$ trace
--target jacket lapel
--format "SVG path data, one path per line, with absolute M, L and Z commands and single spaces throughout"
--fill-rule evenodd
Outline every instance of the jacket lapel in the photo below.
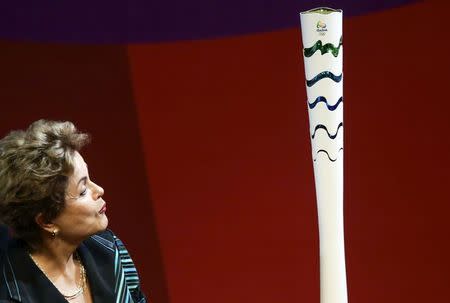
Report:
M 4 257 L 4 265 L 0 273 L 6 282 L 10 298 L 16 302 L 31 303 L 40 303 L 44 302 L 61 303 L 67 303 L 67 301 L 51 282 L 37 266 L 30 257 L 25 242 L 18 240 L 12 240 Z M 82 243 L 78 249 L 80 257 L 84 265 L 92 297 L 94 303 L 109 303 L 115 301 L 114 286 L 114 251 L 106 247 L 91 239 Z
M 109 303 L 115 301 L 114 286 L 114 269 L 112 265 L 114 262 L 114 253 L 110 251 L 105 247 L 101 246 L 92 239 L 89 239 L 81 244 L 78 250 L 81 259 L 85 267 L 93 300 L 94 303 Z
M 9 290 L 10 298 L 18 302 L 30 303 L 47 302 L 51 298 L 52 303 L 68 303 L 65 299 L 55 287 L 29 257 L 25 244 L 21 241 L 14 241 L 13 245 L 8 250 L 5 254 L 5 259 L 3 273 Z

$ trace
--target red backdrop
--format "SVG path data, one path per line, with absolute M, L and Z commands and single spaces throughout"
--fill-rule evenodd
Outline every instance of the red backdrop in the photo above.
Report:
M 301 46 L 299 29 L 292 29 L 220 39 L 123 45 L 66 45 L 4 41 L 0 45 L 1 82 L 0 99 L 2 104 L 1 131 L 24 127 L 37 118 L 70 120 L 93 134 L 93 143 L 84 151 L 93 177 L 106 189 L 111 227 L 124 240 L 138 265 L 144 288 L 157 303 L 216 302 L 319 302 L 318 234 Z M 446 40 L 446 11 L 438 0 L 424 2 L 344 20 L 345 177 L 345 227 L 349 302 L 447 302 L 450 298 L 447 291 L 450 270 L 447 215 L 450 211 L 449 179 L 450 125 L 448 114 L 450 107 L 446 94 L 450 62 Z

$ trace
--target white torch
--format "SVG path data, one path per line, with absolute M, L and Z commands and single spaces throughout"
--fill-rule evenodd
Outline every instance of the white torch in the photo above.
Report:
M 300 13 L 303 48 L 310 127 L 310 132 L 315 180 L 319 229 L 320 259 L 320 293 L 321 303 L 347 303 L 347 293 L 344 242 L 343 205 L 343 105 L 343 58 L 342 35 L 342 11 L 326 8 L 318 8 Z

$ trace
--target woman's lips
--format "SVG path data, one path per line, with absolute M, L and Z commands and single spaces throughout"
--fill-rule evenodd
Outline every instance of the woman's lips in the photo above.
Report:
M 98 212 L 102 214 L 106 212 L 107 207 L 106 206 L 106 202 L 100 210 L 100 211 Z

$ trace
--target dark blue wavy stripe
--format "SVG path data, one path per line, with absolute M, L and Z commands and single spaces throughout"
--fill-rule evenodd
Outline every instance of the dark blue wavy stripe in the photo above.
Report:
M 320 153 L 325 153 L 328 157 L 328 159 L 332 162 L 334 162 L 338 159 L 336 158 L 337 159 L 332 159 L 329 154 L 326 150 L 320 149 L 322 150 L 318 150 L 316 154 L 317 156 Z M 338 153 L 343 150 L 342 146 L 338 151 Z M 318 158 L 314 158 L 314 161 L 318 160 L 316 159 Z
M 338 127 L 335 134 L 333 135 L 329 133 L 327 127 L 325 125 L 319 124 L 316 126 L 312 135 L 312 139 L 316 138 L 315 137 L 315 135 L 318 129 L 324 129 L 327 133 L 329 138 L 331 139 L 335 139 L 337 136 L 341 127 L 343 127 L 343 122 L 341 122 L 338 126 Z
M 340 82 L 342 79 L 342 72 L 340 75 L 336 75 L 329 71 L 325 71 L 320 73 L 311 79 L 306 81 L 307 86 L 310 87 L 312 86 L 319 81 L 325 78 L 329 78 L 336 82 Z
M 328 110 L 332 111 L 336 110 L 336 109 L 343 100 L 343 97 L 340 97 L 336 104 L 332 105 L 329 105 L 327 100 L 325 97 L 321 96 L 318 96 L 313 103 L 309 103 L 308 101 L 308 105 L 310 109 L 313 109 L 318 103 L 323 102 L 325 103 L 328 109 Z

